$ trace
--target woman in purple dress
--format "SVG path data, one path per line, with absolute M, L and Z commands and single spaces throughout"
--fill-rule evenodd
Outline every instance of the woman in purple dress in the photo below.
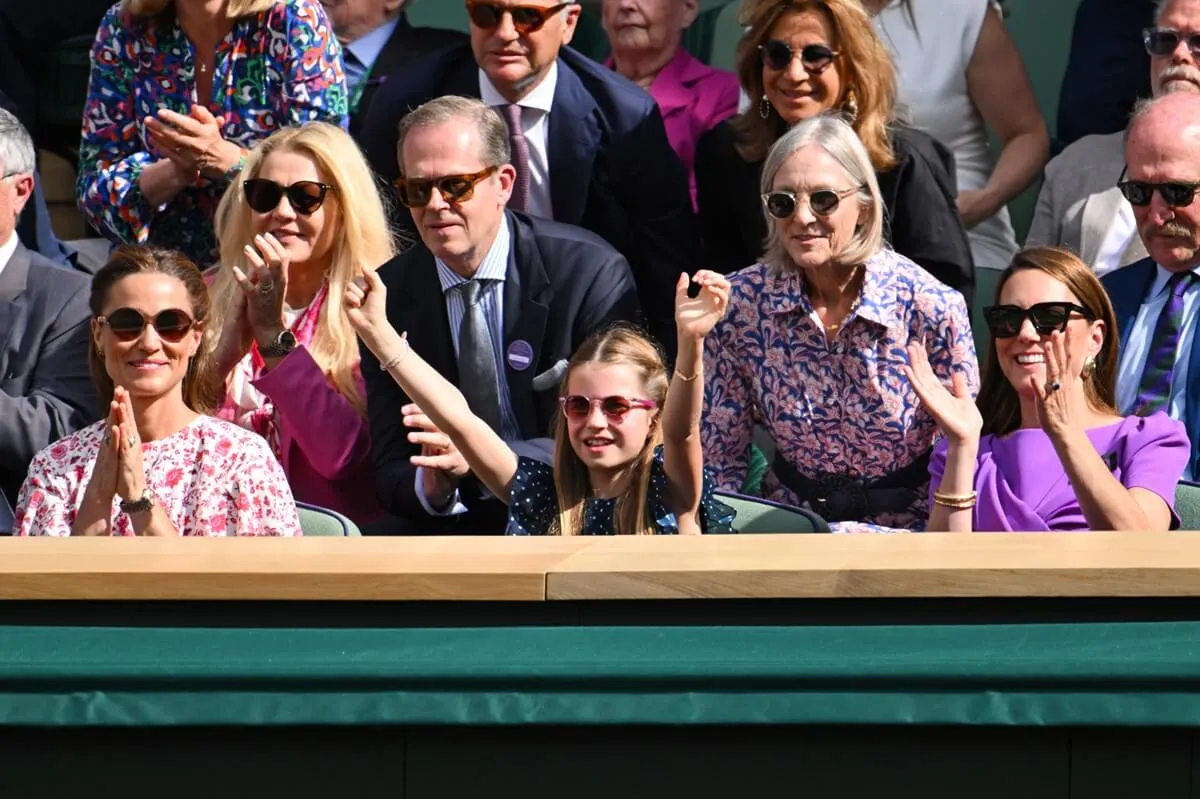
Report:
M 1191 451 L 1184 426 L 1162 412 L 1122 418 L 1115 410 L 1115 385 L 1118 359 L 1115 315 L 1102 284 L 1082 261 L 1063 249 L 1039 247 L 1020 251 L 1000 278 L 995 305 L 984 310 L 992 341 L 977 403 L 956 374 L 950 391 L 937 379 L 921 346 L 910 343 L 908 375 L 919 398 L 937 422 L 943 436 L 931 458 L 929 531 L 1167 530 L 1179 525 L 1173 507 L 1175 489 Z

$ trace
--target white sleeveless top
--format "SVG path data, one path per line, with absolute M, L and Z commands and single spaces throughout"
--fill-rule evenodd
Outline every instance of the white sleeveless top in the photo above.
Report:
M 938 139 L 953 152 L 956 160 L 958 190 L 979 189 L 985 185 L 994 166 L 985 122 L 969 96 L 966 71 L 992 0 L 911 0 L 916 29 L 900 2 L 891 2 L 875 19 L 876 32 L 891 52 L 896 64 L 898 85 L 897 116 Z M 973 258 L 977 267 L 1004 269 L 1018 248 L 1006 207 L 968 231 Z

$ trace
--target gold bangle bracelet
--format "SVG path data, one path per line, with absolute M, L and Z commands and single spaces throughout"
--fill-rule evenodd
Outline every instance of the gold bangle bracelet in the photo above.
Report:
M 957 510 L 964 510 L 973 508 L 976 504 L 977 500 L 977 493 L 973 491 L 968 494 L 962 495 L 949 495 L 938 492 L 934 492 L 934 503 L 941 506 Z

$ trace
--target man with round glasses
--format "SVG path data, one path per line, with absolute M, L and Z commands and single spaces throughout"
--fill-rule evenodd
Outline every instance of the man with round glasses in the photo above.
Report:
M 636 321 L 640 315 L 636 289 L 627 261 L 601 238 L 580 228 L 530 216 L 507 207 L 515 180 L 504 119 L 478 99 L 450 96 L 431 101 L 406 116 L 398 129 L 401 177 L 393 183 L 399 203 L 408 209 L 420 242 L 377 271 L 387 290 L 387 319 L 398 330 L 406 332 L 411 348 L 461 389 L 473 413 L 488 422 L 515 449 L 530 455 L 548 455 L 549 443 L 536 441 L 548 435 L 559 408 L 558 390 L 571 354 L 593 331 L 617 320 Z M 411 533 L 502 534 L 507 526 L 507 505 L 484 492 L 451 442 L 402 391 L 365 347 L 362 351 L 378 497 L 387 509 L 407 522 Z
M 35 152 L 31 137 L 14 115 L 0 108 L 0 343 L 5 343 L 0 349 L 0 535 L 12 532 L 11 512 L 30 461 L 38 451 L 96 418 L 95 400 L 87 364 L 89 341 L 88 280 L 83 274 L 58 267 L 43 256 L 25 249 L 15 232 L 18 218 L 33 192 Z
M 1200 346 L 1196 339 L 1197 318 L 1200 314 L 1200 287 L 1196 269 L 1200 266 L 1200 166 L 1194 155 L 1200 147 L 1200 93 L 1188 91 L 1163 95 L 1139 106 L 1126 132 L 1125 169 L 1118 187 L 1131 207 L 1137 233 L 1149 257 L 1103 276 L 1102 281 L 1113 303 L 1120 341 L 1120 360 L 1117 377 L 1117 408 L 1122 414 L 1146 415 L 1163 409 L 1186 425 L 1193 452 L 1183 477 L 1190 480 L 1198 473 L 1196 440 L 1200 432 Z
M 699 235 L 694 218 L 686 171 L 669 143 L 664 122 L 653 98 L 634 84 L 569 48 L 580 15 L 580 4 L 550 0 L 467 0 L 465 4 L 470 23 L 470 44 L 449 48 L 413 64 L 403 80 L 386 83 L 374 98 L 363 138 L 364 148 L 375 172 L 389 182 L 399 177 L 396 155 L 397 124 L 409 110 L 434 98 L 453 95 L 478 98 L 501 113 L 506 122 L 515 173 L 510 207 L 534 216 L 577 225 L 601 236 L 629 260 L 651 331 L 672 350 L 674 287 L 678 274 L 695 270 L 699 255 Z M 395 220 L 402 229 L 411 230 L 411 221 L 399 215 Z
M 1057 245 L 1075 252 L 1100 275 L 1144 259 L 1147 254 L 1136 229 L 1133 211 L 1116 187 L 1124 159 L 1124 131 L 1114 133 L 1088 136 L 1076 141 L 1048 163 L 1026 245 Z M 1150 86 L 1155 97 L 1179 91 L 1200 92 L 1200 0 L 1164 0 L 1159 6 L 1154 26 L 1143 31 L 1143 43 L 1150 58 Z

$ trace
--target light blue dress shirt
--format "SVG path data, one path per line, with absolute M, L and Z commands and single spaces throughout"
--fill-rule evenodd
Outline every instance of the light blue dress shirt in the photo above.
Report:
M 399 22 L 399 16 L 379 26 L 343 48 L 345 55 L 343 61 L 348 96 L 355 96 L 358 85 L 367 78 L 374 64 Z
M 1157 321 L 1168 300 L 1167 282 L 1173 274 L 1161 266 L 1156 266 L 1156 275 L 1145 300 L 1140 307 L 1120 356 L 1117 379 L 1117 396 L 1118 410 L 1125 415 L 1133 413 L 1142 375 L 1150 354 L 1150 347 Z M 1183 317 L 1167 411 L 1171 418 L 1186 422 L 1186 391 L 1189 369 L 1189 358 L 1195 337 L 1197 316 L 1200 311 L 1200 286 L 1194 283 L 1185 291 Z M 1184 475 L 1184 479 L 1192 480 L 1190 464 Z M 1192 271 L 1200 275 L 1200 267 Z M 1110 331 L 1110 335 L 1117 335 L 1119 331 Z

